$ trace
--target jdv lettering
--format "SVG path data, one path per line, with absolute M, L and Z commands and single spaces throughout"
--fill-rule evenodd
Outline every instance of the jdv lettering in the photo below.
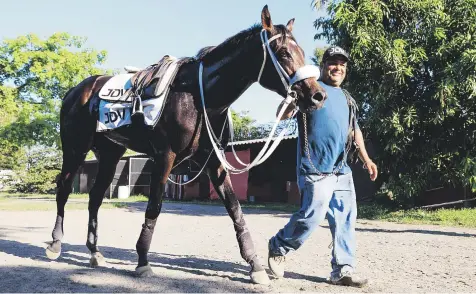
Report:
M 112 123 L 116 122 L 119 118 L 124 120 L 126 109 L 122 109 L 122 111 L 117 112 L 116 111 L 112 111 L 105 113 L 106 119 L 105 123 Z M 122 115 L 121 113 L 122 112 Z

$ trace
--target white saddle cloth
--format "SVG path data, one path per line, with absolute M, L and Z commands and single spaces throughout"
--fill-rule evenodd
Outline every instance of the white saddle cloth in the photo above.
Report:
M 97 131 L 102 132 L 114 129 L 131 124 L 132 102 L 112 102 L 101 100 L 99 104 L 99 118 L 97 124 Z M 165 95 L 144 101 L 142 102 L 145 124 L 149 126 L 155 126 L 159 119 L 164 101 L 165 101 Z
M 126 93 L 132 86 L 131 81 L 132 73 L 126 73 L 117 75 L 111 78 L 101 89 L 99 93 L 100 102 L 99 105 L 99 118 L 97 124 L 97 131 L 100 132 L 111 130 L 131 124 L 132 104 L 135 97 L 133 93 Z M 165 70 L 154 92 L 155 98 L 150 98 L 146 100 L 142 101 L 143 113 L 144 111 L 145 124 L 149 126 L 155 126 L 160 118 L 163 105 L 168 94 L 169 86 L 178 70 L 178 60 L 172 56 L 173 61 Z

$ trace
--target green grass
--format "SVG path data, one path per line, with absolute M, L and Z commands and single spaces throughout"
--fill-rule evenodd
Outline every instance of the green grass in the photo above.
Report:
M 419 224 L 429 224 L 451 226 L 458 226 L 476 228 L 476 209 L 441 209 L 433 211 L 419 210 L 403 210 L 393 211 L 381 205 L 375 204 L 358 204 L 358 219 L 386 221 L 398 223 Z M 23 211 L 40 210 L 56 210 L 55 195 L 47 194 L 30 194 L 8 193 L 0 193 L 0 211 L 5 210 Z M 293 213 L 299 209 L 298 205 L 279 203 L 242 203 L 242 207 L 248 209 L 257 209 L 275 211 L 287 213 Z M 128 203 L 141 202 L 147 202 L 148 198 L 142 195 L 132 196 L 126 199 L 105 199 L 101 208 L 126 208 Z M 74 200 L 68 202 L 65 209 L 72 210 L 87 209 L 88 194 L 71 194 L 69 199 Z M 195 200 L 183 202 L 183 203 L 224 206 L 220 200 L 207 200 L 203 201 Z M 177 203 L 179 201 L 169 200 L 163 202 Z M 49 201 L 35 201 L 37 200 L 51 200 Z M 33 201 L 23 201 L 29 199 Z
M 28 199 L 51 200 L 55 200 L 55 194 L 34 194 L 12 193 L 0 193 L 0 199 Z M 143 195 L 134 195 L 126 199 L 119 199 L 115 198 L 111 199 L 105 199 L 104 202 L 147 202 L 147 197 Z M 78 200 L 89 200 L 89 195 L 85 193 L 73 193 L 69 195 L 69 199 Z
M 392 211 L 376 204 L 364 205 L 359 206 L 358 214 L 360 219 L 365 219 L 386 221 L 399 223 L 418 224 L 427 224 L 451 226 L 458 226 L 476 228 L 476 208 L 456 209 L 440 209 L 431 211 L 418 209 Z
M 364 204 L 358 204 L 358 219 L 386 221 L 398 223 L 417 224 L 427 224 L 451 226 L 459 226 L 476 228 L 476 209 L 441 209 L 433 211 L 421 210 L 403 210 L 393 211 L 381 205 L 375 204 Z M 300 206 L 291 204 L 281 203 L 259 203 L 255 204 L 249 203 L 241 203 L 242 208 L 260 209 L 290 213 L 298 211 Z M 192 200 L 185 203 L 203 204 L 206 205 L 223 205 L 220 200 L 210 201 L 202 201 Z
M 244 202 L 240 204 L 242 208 L 253 209 L 267 210 L 274 211 L 286 212 L 291 213 L 299 210 L 300 206 L 298 205 L 283 203 L 250 203 Z M 183 201 L 183 203 L 194 204 L 208 205 L 219 206 L 223 206 L 223 202 L 220 200 L 191 200 L 189 201 Z M 164 200 L 164 202 L 176 203 L 179 201 L 171 200 Z
M 0 211 L 4 211 L 8 210 L 13 211 L 35 211 L 55 210 L 56 208 L 55 195 L 51 194 L 33 194 L 11 193 L 0 193 Z M 127 203 L 136 202 L 147 202 L 147 197 L 141 195 L 136 196 L 132 196 L 126 199 L 105 199 L 101 207 L 106 209 L 117 208 L 123 208 L 127 207 Z M 88 208 L 88 204 L 87 202 L 89 198 L 88 194 L 70 194 L 68 203 L 66 205 L 66 210 L 84 210 Z M 32 200 L 30 201 L 24 201 L 26 200 Z M 82 200 L 79 203 L 78 200 Z
M 32 201 L 18 200 L 6 199 L 2 198 L 4 199 L 0 199 L 0 211 L 41 211 L 56 210 L 56 202 L 52 201 Z M 85 203 L 79 203 L 71 202 L 66 204 L 66 210 L 86 210 L 89 204 Z M 117 207 L 115 203 L 106 203 L 101 206 L 102 208 L 108 209 Z

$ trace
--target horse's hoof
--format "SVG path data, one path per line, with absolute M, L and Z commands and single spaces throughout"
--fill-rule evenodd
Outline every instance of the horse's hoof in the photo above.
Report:
M 268 285 L 270 284 L 270 280 L 265 270 L 263 270 L 261 271 L 251 272 L 250 275 L 252 283 L 264 285 Z
M 103 255 L 99 252 L 96 252 L 92 254 L 90 260 L 90 266 L 92 267 L 96 267 L 105 265 L 105 259 Z
M 136 267 L 135 271 L 138 277 L 150 277 L 154 275 L 154 272 L 153 272 L 151 267 L 150 264 L 145 265 L 147 266 Z
M 55 260 L 60 256 L 61 252 L 62 251 L 56 252 L 51 251 L 49 248 L 46 248 L 45 253 L 46 251 L 46 256 L 51 260 Z

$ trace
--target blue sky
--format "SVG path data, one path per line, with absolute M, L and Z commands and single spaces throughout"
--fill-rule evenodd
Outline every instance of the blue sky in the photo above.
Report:
M 313 41 L 315 30 L 312 23 L 322 13 L 311 8 L 309 0 L 241 0 L 237 1 L 203 0 L 172 1 L 168 0 L 139 0 L 133 1 L 115 0 L 86 0 L 78 1 L 44 0 L 2 1 L 2 17 L 0 18 L 1 38 L 12 38 L 30 33 L 45 37 L 55 32 L 67 32 L 73 35 L 87 37 L 87 47 L 109 52 L 105 67 L 122 70 L 124 65 L 143 67 L 153 63 L 166 54 L 178 57 L 195 55 L 200 48 L 210 45 L 216 45 L 233 35 L 255 23 L 260 22 L 260 14 L 264 5 L 268 4 L 274 24 L 286 24 L 289 19 L 296 18 L 293 31 L 298 42 L 304 50 L 309 64 L 314 47 L 326 45 L 323 41 Z M 274 119 L 275 111 L 282 97 L 255 84 L 232 105 L 233 110 L 241 111 L 248 110 L 250 115 L 260 123 L 270 122 Z

